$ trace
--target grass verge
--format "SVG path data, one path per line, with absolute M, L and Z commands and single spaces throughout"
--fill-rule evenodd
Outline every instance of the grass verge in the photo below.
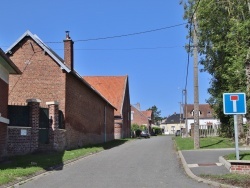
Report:
M 240 151 L 239 155 L 239 159 L 242 160 L 250 160 L 250 152 L 248 151 Z M 234 153 L 232 153 L 223 157 L 227 160 L 236 160 L 236 154 Z
M 228 174 L 224 175 L 201 175 L 202 178 L 214 181 L 219 182 L 223 184 L 226 184 L 238 187 L 247 188 L 249 188 L 250 182 L 250 175 L 246 175 L 240 174 L 242 175 L 236 174 Z
M 64 164 L 82 157 L 105 150 L 118 146 L 132 139 L 121 139 L 119 140 L 113 140 L 113 141 L 101 144 L 88 146 L 81 148 L 73 150 L 63 151 L 65 152 L 36 153 L 25 155 L 20 156 L 10 157 L 5 161 L 0 164 L 0 185 L 9 184 L 7 183 L 16 182 L 26 179 L 26 178 L 40 173 L 46 171 L 51 170 L 55 167 L 62 168 Z
M 234 143 L 231 139 L 227 138 L 217 137 L 208 137 L 204 138 L 200 138 L 200 148 L 203 149 L 207 149 L 224 148 L 233 148 L 235 147 Z M 177 148 L 177 150 L 189 150 L 194 149 L 194 142 L 193 138 L 187 138 L 177 137 L 173 137 L 174 141 L 175 140 Z

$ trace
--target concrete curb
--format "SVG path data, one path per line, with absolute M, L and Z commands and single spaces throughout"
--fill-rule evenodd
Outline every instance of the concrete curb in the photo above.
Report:
M 221 163 L 230 171 L 231 166 L 231 162 L 230 164 L 226 159 L 225 161 L 224 157 L 220 156 L 219 158 L 219 162 Z
M 219 183 L 217 182 L 212 181 L 201 178 L 193 174 L 192 172 L 187 165 L 187 164 L 185 160 L 181 151 L 178 151 L 178 154 L 181 160 L 186 173 L 187 173 L 188 176 L 195 180 L 199 182 L 202 182 L 207 184 L 210 185 L 217 187 L 230 188 L 239 188 L 237 187 L 228 185 Z

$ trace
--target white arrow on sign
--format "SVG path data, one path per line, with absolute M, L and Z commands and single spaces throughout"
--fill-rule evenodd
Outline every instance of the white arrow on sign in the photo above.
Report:
M 237 95 L 232 95 L 231 94 L 230 99 L 233 103 L 233 112 L 237 112 L 237 101 L 239 100 L 239 96 Z

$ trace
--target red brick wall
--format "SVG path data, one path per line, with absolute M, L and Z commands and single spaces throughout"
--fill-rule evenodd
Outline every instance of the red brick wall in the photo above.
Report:
M 77 78 L 71 74 L 67 74 L 66 91 L 66 105 L 65 122 L 67 133 L 67 144 L 74 147 L 78 147 L 89 144 L 98 143 L 104 142 L 104 116 L 105 104 L 106 106 L 106 118 L 107 124 L 106 123 L 107 140 L 114 140 L 114 109 L 110 106 L 98 95 L 91 89 L 84 84 Z
M 63 111 L 65 117 L 65 121 L 67 144 L 67 148 L 71 148 L 85 145 L 91 143 L 98 143 L 104 141 L 104 106 L 108 104 L 99 96 L 78 79 L 70 73 L 64 73 L 56 62 L 53 61 L 50 56 L 45 53 L 30 37 L 27 37 L 19 44 L 12 51 L 11 59 L 23 73 L 20 75 L 11 75 L 10 77 L 9 104 L 21 104 L 26 103 L 27 98 L 28 99 L 34 98 L 42 100 L 40 106 L 46 106 L 46 102 L 53 101 L 59 101 L 59 109 Z M 108 105 L 107 110 L 107 140 L 112 140 L 114 137 L 114 109 Z M 67 84 L 66 81 L 66 75 L 67 77 Z M 66 95 L 66 89 L 67 91 L 67 98 Z
M 129 88 L 128 84 L 128 80 L 127 79 L 126 90 L 124 100 L 122 112 L 123 121 L 122 130 L 122 138 L 129 138 L 131 134 L 131 122 L 130 115 L 131 117 L 130 101 Z
M 144 124 L 147 125 L 148 125 L 148 118 L 146 116 L 133 106 L 131 106 L 131 111 L 135 112 L 133 114 L 133 120 L 131 120 L 131 124 L 138 124 L 139 126 Z
M 7 113 L 8 97 L 8 84 L 1 79 L 0 80 L 0 86 L 1 90 L 0 95 L 0 112 L 2 117 L 7 118 Z
M 250 163 L 231 163 L 231 165 L 230 172 L 234 173 L 243 174 L 250 174 Z
M 7 125 L 3 123 L 0 122 L 0 160 L 6 155 L 6 151 L 7 137 Z
M 32 147 L 32 139 L 31 128 L 29 127 L 9 127 L 8 130 L 8 155 L 21 155 L 29 153 L 35 150 Z M 21 130 L 26 130 L 27 135 L 21 135 Z
M 16 46 L 12 51 L 10 58 L 17 66 L 23 73 L 20 75 L 10 75 L 9 92 L 9 104 L 21 104 L 26 103 L 26 99 L 36 98 L 41 100 L 41 106 L 46 106 L 45 103 L 49 101 L 58 101 L 60 110 L 64 111 L 65 87 L 65 75 L 57 64 L 32 40 L 29 38 L 25 38 L 21 44 Z
M 7 118 L 7 114 L 8 96 L 8 84 L 2 80 L 0 78 L 0 86 L 1 90 L 0 95 L 0 112 L 2 117 Z M 5 123 L 1 123 L 0 121 L 0 160 L 6 155 L 6 151 L 7 137 L 7 125 Z

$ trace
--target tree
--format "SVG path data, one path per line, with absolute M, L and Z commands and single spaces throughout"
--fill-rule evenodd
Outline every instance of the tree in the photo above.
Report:
M 245 64 L 249 56 L 250 42 L 250 11 L 249 7 L 250 3 L 249 0 L 188 0 L 187 2 L 183 0 L 181 2 L 184 6 L 184 19 L 188 20 L 191 24 L 191 19 L 194 11 L 196 11 L 196 16 L 198 24 L 198 38 L 199 36 L 198 50 L 201 58 L 199 62 L 203 67 L 202 71 L 206 71 L 211 75 L 210 86 L 208 90 L 210 97 L 207 101 L 212 107 L 222 124 L 222 131 L 228 136 L 232 136 L 233 121 L 231 116 L 224 115 L 223 110 L 223 102 L 222 97 L 225 92 L 231 93 L 236 92 L 247 92 L 246 68 Z M 191 42 L 191 47 L 193 42 L 191 35 L 187 35 Z M 192 25 L 191 30 L 195 29 Z M 192 48 L 188 48 L 192 52 Z
M 159 116 L 161 116 L 161 111 L 159 110 L 158 109 L 155 105 L 150 108 L 146 110 L 152 110 L 153 115 L 154 119 L 154 123 L 156 124 L 160 124 L 158 123 L 163 119 Z

